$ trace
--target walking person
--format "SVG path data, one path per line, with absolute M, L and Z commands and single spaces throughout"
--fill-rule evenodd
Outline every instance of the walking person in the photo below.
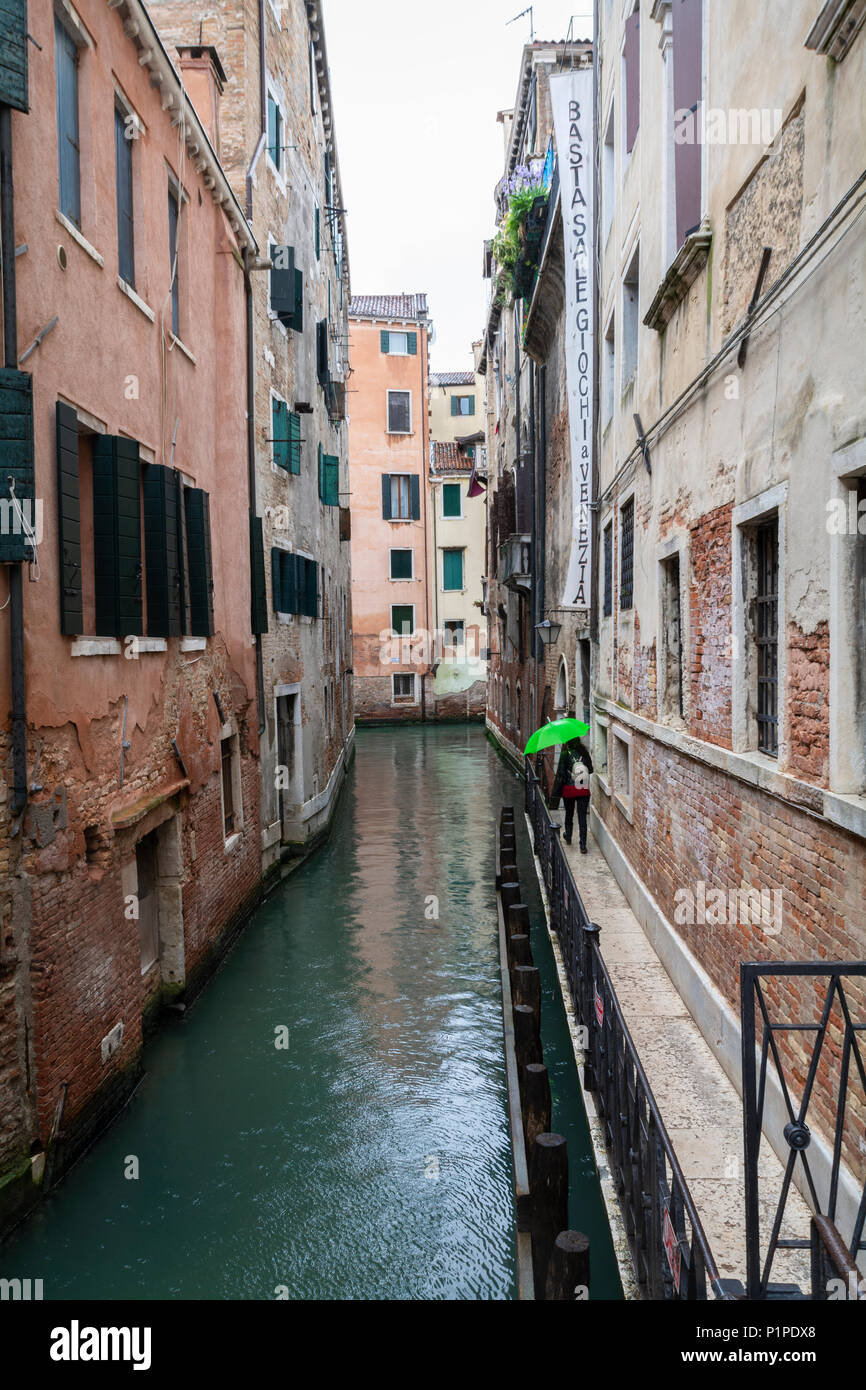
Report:
M 590 776 L 593 771 L 591 758 L 580 739 L 574 739 L 563 747 L 554 784 L 551 801 L 558 801 L 560 794 L 563 800 L 565 812 L 565 825 L 564 842 L 570 846 L 572 841 L 575 810 L 578 818 L 580 853 L 587 854 L 588 813 L 590 798 Z

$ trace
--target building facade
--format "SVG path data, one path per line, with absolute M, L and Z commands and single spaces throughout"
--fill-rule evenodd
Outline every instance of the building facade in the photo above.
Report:
M 266 875 L 277 871 L 282 860 L 306 851 L 327 831 L 342 788 L 353 744 L 351 584 L 348 518 L 348 439 L 347 406 L 349 267 L 322 4 L 294 0 L 280 5 L 227 0 L 205 15 L 191 0 L 160 0 L 150 8 L 167 45 L 204 63 L 210 49 L 218 53 L 224 76 L 211 90 L 219 118 L 219 147 L 229 181 L 250 222 L 262 254 L 250 275 L 254 354 L 250 408 L 255 452 L 255 566 L 259 576 L 258 651 L 262 805 L 262 863 Z
M 862 960 L 866 954 L 866 422 L 866 358 L 850 346 L 865 339 L 866 234 L 861 221 L 866 53 L 862 6 L 767 4 L 656 3 L 600 7 L 598 66 L 599 286 L 598 625 L 593 651 L 594 833 L 636 912 L 662 947 L 662 960 L 730 1076 L 739 1077 L 739 967 L 741 960 Z M 721 928 L 681 910 L 698 885 L 723 892 L 781 893 L 781 913 Z M 842 1166 L 863 1178 L 863 1097 L 854 1090 Z M 818 1074 L 820 1123 L 830 1131 L 836 1078 L 825 1060 Z M 813 1002 L 806 983 L 779 1002 L 783 1014 Z M 797 1035 L 782 1035 L 780 1047 L 795 1069 L 804 1065 Z
M 193 993 L 258 895 L 260 878 L 259 729 L 247 518 L 251 510 L 246 423 L 245 265 L 258 248 L 207 131 L 144 8 L 134 0 L 110 7 L 98 0 L 60 0 L 56 6 L 12 7 L 13 39 L 0 58 L 0 133 L 3 149 L 3 308 L 5 365 L 0 377 L 0 419 L 3 454 L 0 629 L 3 765 L 0 855 L 0 1224 L 30 1204 L 47 1165 L 55 1175 L 69 1164 L 128 1096 L 139 1074 L 145 1027 L 161 1006 Z
M 349 307 L 352 372 L 352 414 L 350 473 L 353 565 L 352 576 L 355 700 L 358 721 L 424 721 L 433 711 L 433 579 L 431 575 L 431 519 L 427 485 L 429 450 L 428 384 L 430 326 L 425 295 L 354 296 Z
M 532 204 L 520 233 L 518 265 L 512 270 L 505 245 L 498 262 L 491 243 L 485 245 L 484 272 L 490 283 L 488 316 L 478 365 L 486 384 L 484 407 L 488 451 L 486 611 L 490 631 L 486 722 L 499 743 L 518 762 L 531 732 L 548 719 L 574 713 L 582 719 L 589 706 L 590 610 L 564 601 L 576 492 L 576 475 L 570 444 L 565 339 L 565 259 L 550 84 L 562 71 L 591 68 L 591 43 L 578 41 L 561 44 L 536 42 L 524 48 L 514 109 L 498 115 L 503 126 L 505 163 L 495 196 L 498 227 L 506 228 L 513 197 L 528 186 Z M 545 644 L 538 625 L 554 621 L 561 629 L 556 645 Z

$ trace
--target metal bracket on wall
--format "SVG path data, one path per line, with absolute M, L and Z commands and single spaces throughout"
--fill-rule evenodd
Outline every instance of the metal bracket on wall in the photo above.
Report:
M 184 777 L 187 778 L 188 774 L 187 769 L 178 747 L 176 739 L 172 739 L 171 744 L 172 750 L 179 765 Z
M 751 319 L 761 295 L 764 280 L 773 248 L 764 247 L 754 291 L 747 310 L 747 321 Z M 745 364 L 747 356 L 749 337 L 748 332 L 743 338 L 740 344 L 737 361 L 738 367 L 742 370 Z
M 643 459 L 649 474 L 652 475 L 652 469 L 648 442 L 644 434 L 641 419 L 638 413 L 634 413 L 633 418 L 637 433 L 637 440 L 640 447 Z

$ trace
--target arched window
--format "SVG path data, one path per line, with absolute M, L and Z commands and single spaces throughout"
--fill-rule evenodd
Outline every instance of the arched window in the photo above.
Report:
M 564 657 L 561 657 L 556 687 L 555 704 L 555 715 L 558 717 L 566 713 L 568 709 L 568 675 L 567 664 Z
M 521 685 L 518 680 L 516 688 L 515 723 L 516 730 L 519 738 L 522 727 L 522 700 Z
M 511 726 L 511 691 L 510 682 L 506 681 L 505 688 L 505 699 L 504 722 L 504 726 L 507 731 Z

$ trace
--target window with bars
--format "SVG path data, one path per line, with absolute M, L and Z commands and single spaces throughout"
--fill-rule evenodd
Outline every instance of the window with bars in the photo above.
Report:
M 756 581 L 754 623 L 755 643 L 757 651 L 757 708 L 758 750 L 774 757 L 778 756 L 778 517 L 756 528 L 754 539 Z
M 234 803 L 233 766 L 233 749 L 234 739 L 231 735 L 221 740 L 221 761 L 224 833 L 226 839 L 236 831 L 236 816 Z
M 410 434 L 412 429 L 411 416 L 411 393 L 407 391 L 394 391 L 388 390 L 388 433 L 395 433 Z
M 634 499 L 630 498 L 621 509 L 620 520 L 620 610 L 626 610 L 633 607 L 633 572 L 634 550 Z
M 78 46 L 63 24 L 55 17 L 56 118 L 57 122 L 59 211 L 77 226 L 81 226 L 79 101 L 78 67 L 79 61 Z
M 603 564 L 604 568 L 603 617 L 611 617 L 613 609 L 613 523 L 608 522 L 604 529 L 603 538 Z
M 392 677 L 393 701 L 403 700 L 414 701 L 415 697 L 415 674 L 395 673 Z
M 267 105 L 267 120 L 268 156 L 277 172 L 282 172 L 283 150 L 283 118 L 279 105 L 273 96 L 268 92 Z

